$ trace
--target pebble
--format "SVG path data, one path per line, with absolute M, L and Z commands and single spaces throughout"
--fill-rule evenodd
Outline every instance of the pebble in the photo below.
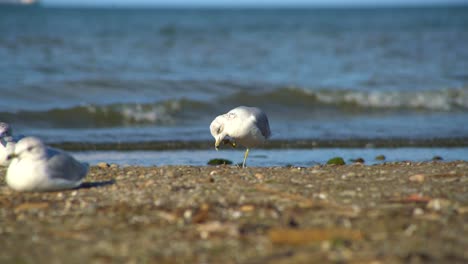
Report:
M 100 162 L 96 165 L 100 168 L 107 168 L 111 166 L 107 163 L 105 162 Z
M 468 206 L 464 206 L 462 207 L 458 207 L 456 210 L 458 214 L 464 214 L 468 213 Z
M 260 173 L 257 173 L 254 175 L 256 179 L 257 178 L 259 180 L 263 180 L 264 179 L 264 175 Z
M 190 219 L 191 218 L 193 213 L 192 212 L 191 210 L 185 210 L 184 214 L 183 215 L 185 219 Z
M 386 159 L 387 158 L 383 155 L 379 155 L 375 157 L 375 161 L 376 160 L 382 161 Z
M 421 208 L 415 208 L 413 211 L 413 216 L 420 216 L 424 214 L 424 210 Z
M 448 208 L 451 204 L 451 201 L 444 199 L 437 198 L 435 199 L 431 199 L 428 203 L 426 207 L 431 210 L 438 211 L 444 210 Z
M 346 190 L 339 193 L 341 194 L 339 195 L 343 196 L 347 196 L 352 197 L 356 196 L 356 191 L 352 190 Z
M 251 212 L 256 208 L 252 205 L 244 205 L 240 207 L 240 210 L 244 212 Z
M 421 183 L 425 181 L 425 175 L 423 174 L 416 174 L 414 175 L 413 175 L 409 177 L 409 181 L 414 182 Z
M 318 198 L 324 200 L 328 198 L 326 197 L 328 197 L 326 193 L 319 193 L 317 196 Z

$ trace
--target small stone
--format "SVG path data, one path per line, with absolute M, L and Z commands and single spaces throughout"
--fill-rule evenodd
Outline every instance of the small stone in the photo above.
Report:
M 366 161 L 362 158 L 358 158 L 356 159 L 350 159 L 351 162 L 356 163 L 363 163 Z
M 420 216 L 424 214 L 424 210 L 421 208 L 415 208 L 413 211 L 413 216 Z
M 440 161 L 444 159 L 440 156 L 435 156 L 431 159 L 434 161 Z
M 341 196 L 345 196 L 352 197 L 356 196 L 356 191 L 352 190 L 346 190 L 344 191 L 343 191 L 339 193 Z
M 339 157 L 336 157 L 332 158 L 327 161 L 327 165 L 345 165 L 345 162 L 343 158 Z
M 210 176 L 214 176 L 214 175 L 218 174 L 218 171 L 214 170 L 209 173 Z
M 326 200 L 327 198 L 327 194 L 325 193 L 319 193 L 317 196 L 318 198 L 322 200 Z
M 100 168 L 107 168 L 111 166 L 107 163 L 105 162 L 100 162 L 96 165 Z
M 468 206 L 464 206 L 462 207 L 458 207 L 456 210 L 458 214 L 464 214 L 468 213 Z
M 414 182 L 421 183 L 425 181 L 425 175 L 423 174 L 416 174 L 414 175 L 413 175 L 409 177 L 409 181 Z
M 376 160 L 382 161 L 386 159 L 387 158 L 383 155 L 379 155 L 375 157 L 375 161 Z
M 264 175 L 260 173 L 257 173 L 254 175 L 256 179 L 257 178 L 259 180 L 263 180 L 264 179 Z
M 251 212 L 256 208 L 252 205 L 244 205 L 240 207 L 240 210 L 244 212 Z
M 145 184 L 145 185 L 143 186 L 148 187 L 154 184 L 154 180 L 148 180 Z
M 117 164 L 112 164 L 111 163 L 110 168 L 119 168 L 119 165 Z
M 237 219 L 241 217 L 242 215 L 243 214 L 239 211 L 235 211 L 233 212 L 232 213 L 232 217 L 235 219 Z
M 446 199 L 441 199 L 437 198 L 435 199 L 431 199 L 428 203 L 426 207 L 428 209 L 436 211 L 439 211 L 447 209 L 451 204 L 451 202 L 450 201 Z
M 183 215 L 185 219 L 190 219 L 191 218 L 193 213 L 192 212 L 191 210 L 186 210 Z

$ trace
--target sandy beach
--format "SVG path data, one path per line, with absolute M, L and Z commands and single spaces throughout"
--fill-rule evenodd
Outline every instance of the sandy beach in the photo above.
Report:
M 421 163 L 401 162 L 369 166 L 360 164 L 344 165 L 321 165 L 304 168 L 296 167 L 240 168 L 231 166 L 205 167 L 174 166 L 154 167 L 121 167 L 114 165 L 92 167 L 82 188 L 61 192 L 39 193 L 18 193 L 8 188 L 4 181 L 5 168 L 0 168 L 0 249 L 0 263 L 112 263 L 299 263 L 324 262 L 369 263 L 418 263 L 422 262 L 459 263 L 468 262 L 468 225 L 468 162 L 433 162 Z

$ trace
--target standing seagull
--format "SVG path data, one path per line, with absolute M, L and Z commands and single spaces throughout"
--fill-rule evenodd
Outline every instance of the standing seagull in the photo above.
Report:
M 233 109 L 227 113 L 216 117 L 212 122 L 210 126 L 210 131 L 215 140 L 215 148 L 218 150 L 220 143 L 230 143 L 234 148 L 237 142 L 238 143 L 246 148 L 242 167 L 245 167 L 246 161 L 250 148 L 256 147 L 264 143 L 271 135 L 269 124 L 267 116 L 261 109 L 254 107 L 239 106 L 239 107 Z
M 79 186 L 86 175 L 88 171 L 88 164 L 84 164 L 76 160 L 68 154 L 60 150 L 51 148 L 47 146 L 40 140 L 34 137 L 26 137 L 17 142 L 13 153 L 8 156 L 11 161 L 7 171 L 6 180 L 7 184 L 13 189 L 19 191 L 50 191 L 74 188 Z
M 8 154 L 12 153 L 14 149 L 15 143 L 21 138 L 14 138 L 12 134 L 12 130 L 10 125 L 8 123 L 0 122 L 0 166 L 6 166 L 10 163 L 7 159 Z

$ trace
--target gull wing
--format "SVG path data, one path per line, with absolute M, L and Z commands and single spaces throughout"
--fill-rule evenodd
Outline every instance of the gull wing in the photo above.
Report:
M 86 175 L 88 171 L 89 165 L 80 162 L 75 159 L 70 155 L 57 149 L 49 148 L 47 150 L 48 159 L 47 164 L 49 173 L 51 178 L 55 178 L 67 180 L 72 181 L 79 181 L 83 179 Z

